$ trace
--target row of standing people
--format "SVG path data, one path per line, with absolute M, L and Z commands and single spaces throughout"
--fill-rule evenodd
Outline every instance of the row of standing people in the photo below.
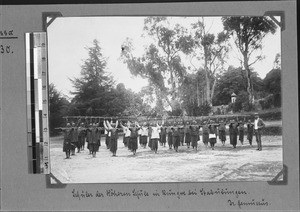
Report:
M 139 136 L 140 145 L 145 148 L 149 139 L 148 146 L 157 153 L 157 143 L 159 142 L 161 146 L 165 146 L 167 142 L 170 149 L 174 148 L 177 153 L 179 146 L 183 146 L 185 142 L 188 148 L 192 147 L 192 148 L 197 150 L 198 144 L 200 140 L 200 128 L 202 128 L 202 140 L 206 147 L 209 143 L 213 150 L 218 136 L 223 145 L 225 145 L 226 137 L 226 122 L 221 122 L 217 124 L 212 122 L 208 123 L 204 123 L 204 125 L 198 125 L 194 121 L 191 125 L 188 121 L 184 126 L 182 121 L 174 124 L 169 124 L 161 126 L 157 124 L 156 127 L 153 123 L 151 127 L 146 123 L 141 127 L 136 125 L 132 127 L 128 123 L 122 126 L 124 132 L 124 136 L 123 141 L 124 145 L 134 152 L 136 152 L 137 144 L 137 139 Z M 229 123 L 229 133 L 230 143 L 235 149 L 237 144 L 237 137 L 243 145 L 245 130 L 244 123 L 240 122 L 240 123 L 233 121 Z M 249 121 L 247 124 L 247 139 L 252 147 L 252 140 L 254 131 L 253 129 L 254 125 Z
M 72 123 L 67 123 L 66 127 L 56 128 L 63 132 L 64 138 L 63 146 L 63 150 L 66 154 L 66 158 L 69 159 L 71 155 L 75 155 L 75 151 L 77 147 L 77 154 L 84 150 L 85 144 L 86 143 L 89 150 L 89 154 L 96 158 L 96 152 L 98 152 L 101 145 L 101 136 L 104 130 L 108 131 L 110 140 L 108 145 L 114 156 L 115 156 L 117 147 L 117 129 L 113 126 L 118 125 L 118 122 L 114 124 L 107 121 L 104 123 L 104 127 L 100 127 L 100 123 L 92 123 L 88 124 L 82 122 L 81 124 L 77 123 L 78 124 Z
M 228 123 L 230 143 L 235 149 L 237 144 L 237 140 L 238 136 L 242 145 L 244 141 L 245 127 L 245 123 L 231 120 L 229 123 L 222 121 L 218 123 L 210 122 L 205 122 L 199 126 L 195 120 L 191 123 L 187 122 L 184 125 L 183 122 L 171 123 L 159 125 L 158 123 L 144 123 L 141 127 L 136 121 L 133 125 L 129 121 L 124 124 L 120 121 L 120 125 L 124 133 L 123 140 L 124 145 L 135 155 L 138 148 L 138 139 L 142 147 L 146 148 L 147 144 L 156 154 L 158 149 L 158 142 L 161 146 L 165 146 L 167 142 L 170 149 L 174 148 L 177 153 L 179 146 L 183 146 L 185 142 L 189 149 L 191 145 L 197 152 L 198 143 L 200 140 L 200 128 L 202 128 L 202 140 L 206 147 L 210 144 L 210 148 L 214 149 L 218 136 L 223 145 L 225 145 L 226 137 L 226 126 Z M 118 145 L 119 122 L 113 123 L 106 120 L 103 123 L 103 127 L 99 127 L 100 123 L 89 124 L 88 128 L 83 122 L 80 126 L 77 126 L 73 123 L 72 125 L 68 123 L 66 128 L 59 128 L 64 131 L 64 142 L 63 151 L 66 152 L 66 157 L 70 159 L 70 153 L 75 154 L 75 149 L 84 150 L 85 140 L 88 144 L 87 147 L 94 158 L 102 143 L 100 141 L 102 133 L 106 134 L 106 140 L 105 138 L 106 147 L 112 152 L 112 156 L 116 156 Z M 246 125 L 247 125 L 247 136 L 250 146 L 252 146 L 253 133 L 255 133 L 258 145 L 258 150 L 261 150 L 261 132 L 258 137 L 257 128 L 257 120 L 253 124 L 249 119 Z M 261 125 L 265 126 L 261 119 Z
M 195 120 L 191 123 L 187 122 L 184 125 L 183 122 L 163 124 L 161 125 L 153 123 L 150 124 L 145 122 L 142 127 L 136 122 L 133 126 L 129 121 L 125 124 L 120 124 L 123 129 L 124 134 L 123 141 L 124 145 L 135 154 L 137 147 L 137 141 L 139 137 L 141 147 L 146 148 L 147 142 L 149 140 L 148 146 L 157 153 L 158 145 L 158 141 L 162 147 L 168 143 L 170 149 L 174 148 L 177 153 L 178 147 L 183 146 L 185 142 L 189 149 L 191 145 L 197 152 L 198 142 L 200 139 L 200 129 L 202 126 L 202 140 L 207 148 L 209 142 L 213 150 L 218 136 L 223 145 L 225 145 L 226 137 L 226 126 L 228 123 L 230 144 L 236 149 L 238 137 L 242 145 L 244 144 L 245 130 L 247 133 L 247 139 L 252 148 L 253 135 L 255 134 L 258 147 L 257 150 L 262 150 L 261 139 L 261 130 L 265 125 L 263 121 L 259 117 L 257 113 L 255 113 L 255 118 L 254 123 L 249 119 L 247 123 L 231 120 L 228 122 L 221 121 L 218 123 L 214 123 L 213 121 L 207 122 L 199 126 Z

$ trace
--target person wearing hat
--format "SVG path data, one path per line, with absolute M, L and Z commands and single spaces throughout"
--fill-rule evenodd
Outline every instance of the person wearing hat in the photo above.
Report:
M 258 146 L 257 150 L 261 151 L 262 149 L 262 145 L 261 138 L 262 130 L 265 126 L 265 125 L 262 119 L 260 117 L 259 119 L 259 114 L 257 113 L 253 114 L 255 115 L 254 126 L 254 130 L 256 138 L 256 141 Z
M 208 147 L 209 137 L 209 127 L 207 121 L 204 121 L 203 124 L 202 129 L 202 133 L 203 143 L 204 143 L 206 147 Z
M 115 157 L 116 156 L 118 140 L 118 133 L 117 129 L 118 125 L 118 119 L 115 124 L 111 121 L 111 123 L 110 124 L 108 120 L 107 120 L 103 122 L 104 127 L 110 134 L 110 142 L 109 147 L 110 151 L 114 154 L 111 156 Z
M 254 125 L 251 121 L 251 119 L 248 119 L 247 126 L 247 139 L 249 142 L 251 148 L 252 146 L 252 142 L 254 129 Z
M 221 119 L 221 121 L 219 123 L 218 128 L 219 134 L 219 138 L 223 146 L 225 145 L 226 137 L 226 123 L 225 121 Z
M 187 148 L 190 148 L 191 138 L 191 128 L 190 123 L 188 120 L 185 124 L 184 128 L 184 132 L 185 142 L 187 144 Z

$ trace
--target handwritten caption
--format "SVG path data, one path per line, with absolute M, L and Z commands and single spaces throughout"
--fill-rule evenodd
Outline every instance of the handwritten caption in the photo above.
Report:
M 267 207 L 272 204 L 263 198 L 259 199 L 249 198 L 249 192 L 242 190 L 230 190 L 226 188 L 208 189 L 200 188 L 202 189 L 192 189 L 177 191 L 170 189 L 155 190 L 150 192 L 146 190 L 140 189 L 134 189 L 130 191 L 121 191 L 113 189 L 108 189 L 104 191 L 100 191 L 92 192 L 84 190 L 80 190 L 72 189 L 72 197 L 80 200 L 92 198 L 98 198 L 103 199 L 107 198 L 111 199 L 122 198 L 134 198 L 139 200 L 149 198 L 162 198 L 171 197 L 179 199 L 188 198 L 192 196 L 200 198 L 208 198 L 216 196 L 224 196 L 227 201 L 228 206 L 242 208 L 257 206 L 262 207 Z
M 7 30 L 9 31 L 5 30 L 0 30 L 0 36 L 2 37 L 13 36 L 13 30 Z
M 16 39 L 18 38 L 14 36 L 14 31 L 12 30 L 0 30 L 0 39 L 3 40 L 7 40 Z M 12 54 L 14 53 L 10 44 L 1 44 L 0 47 L 0 53 L 3 54 Z

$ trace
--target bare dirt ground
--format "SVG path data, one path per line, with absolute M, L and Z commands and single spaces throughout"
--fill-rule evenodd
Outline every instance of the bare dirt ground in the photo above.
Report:
M 251 147 L 245 137 L 244 145 L 238 144 L 237 148 L 233 149 L 229 142 L 228 136 L 224 147 L 218 139 L 214 150 L 205 147 L 201 140 L 198 144 L 198 152 L 186 146 L 179 146 L 179 153 L 169 149 L 168 147 L 159 146 L 157 155 L 148 148 L 139 147 L 135 156 L 123 145 L 121 136 L 118 143 L 117 157 L 112 157 L 111 152 L 105 147 L 104 136 L 101 140 L 101 146 L 95 158 L 91 157 L 86 147 L 83 152 L 77 153 L 69 159 L 65 159 L 65 154 L 62 150 L 63 137 L 55 137 L 51 138 L 51 150 L 50 157 L 52 174 L 63 183 L 122 183 L 145 182 L 196 182 L 219 181 L 267 181 L 271 180 L 281 171 L 283 162 L 282 147 L 282 136 L 262 136 L 263 151 L 256 151 L 257 148 L 255 138 L 253 140 L 254 147 Z

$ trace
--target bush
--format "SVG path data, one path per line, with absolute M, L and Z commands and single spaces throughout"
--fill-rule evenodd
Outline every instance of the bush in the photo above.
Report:
M 263 110 L 269 109 L 272 108 L 274 100 L 273 99 L 273 95 L 270 95 L 268 96 L 263 99 L 259 100 L 259 102 Z
M 197 115 L 204 116 L 210 115 L 208 114 L 211 112 L 212 108 L 206 101 L 205 103 L 199 106 L 197 111 Z
M 282 103 L 281 99 L 281 95 L 279 92 L 278 94 L 274 94 L 273 103 L 274 107 L 281 107 L 281 101 Z
M 262 130 L 262 134 L 265 135 L 282 135 L 282 127 L 280 126 L 267 126 Z
M 260 104 L 263 110 L 269 109 L 275 107 L 281 107 L 281 94 L 277 93 L 279 94 L 272 94 L 268 96 L 263 99 L 259 100 L 259 104 Z
M 236 99 L 235 103 L 231 103 L 230 108 L 231 108 L 233 112 L 250 111 L 252 111 L 254 109 L 254 105 L 249 102 L 248 93 L 244 91 L 241 91 L 238 95 Z
M 280 126 L 265 126 L 267 127 L 263 128 L 262 133 L 262 135 L 282 135 L 282 127 Z M 247 128 L 245 131 L 245 136 L 247 136 Z M 254 140 L 255 142 L 255 133 L 253 133 Z M 229 132 L 228 133 L 229 135 Z
M 169 112 L 168 111 L 168 115 L 173 116 L 178 116 L 182 115 L 182 111 L 183 113 L 182 109 L 178 108 L 174 109 L 173 111 Z M 157 115 L 155 114 L 153 117 L 154 117 Z
M 266 120 L 281 120 L 282 113 L 281 110 L 274 110 L 276 111 L 272 111 L 264 112 L 259 114 L 260 118 L 261 118 L 265 121 Z

